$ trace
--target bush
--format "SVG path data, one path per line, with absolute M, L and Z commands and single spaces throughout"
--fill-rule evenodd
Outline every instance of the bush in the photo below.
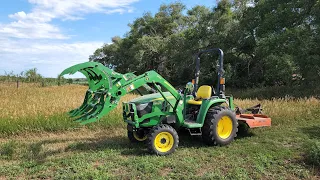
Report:
M 307 159 L 308 163 L 309 163 L 316 166 L 320 166 L 320 141 L 314 141 L 316 142 L 309 143 L 307 147 Z

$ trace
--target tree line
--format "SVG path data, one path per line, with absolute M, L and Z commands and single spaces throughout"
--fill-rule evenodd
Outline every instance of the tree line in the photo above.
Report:
M 0 82 L 7 82 L 11 83 L 12 82 L 16 82 L 18 88 L 20 82 L 31 83 L 39 83 L 40 86 L 49 86 L 54 85 L 69 84 L 73 83 L 73 79 L 67 79 L 62 76 L 57 76 L 57 78 L 47 78 L 43 77 L 40 73 L 39 74 L 37 68 L 33 68 L 28 70 L 20 72 L 21 73 L 15 74 L 13 71 L 8 73 L 9 72 L 5 72 L 5 75 L 1 75 L 0 78 Z
M 182 85 L 194 78 L 195 60 L 194 55 L 201 50 L 216 47 L 223 49 L 225 53 L 225 72 L 227 86 L 239 88 L 309 84 L 313 84 L 320 80 L 320 0 L 220 0 L 215 7 L 196 6 L 187 10 L 185 5 L 181 3 L 163 4 L 155 14 L 145 13 L 142 17 L 136 18 L 133 23 L 129 24 L 130 30 L 122 37 L 116 36 L 112 38 L 112 43 L 106 44 L 99 48 L 89 57 L 89 61 L 98 61 L 120 73 L 133 72 L 140 74 L 150 70 L 155 70 L 174 85 Z M 208 54 L 201 59 L 201 67 L 200 84 L 215 84 L 217 71 L 216 67 L 218 55 Z

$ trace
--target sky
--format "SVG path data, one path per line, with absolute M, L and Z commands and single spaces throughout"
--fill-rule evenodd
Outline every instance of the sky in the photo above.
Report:
M 23 71 L 33 68 L 37 68 L 39 73 L 45 77 L 57 77 L 60 72 L 69 67 L 76 64 L 88 61 L 88 58 L 94 51 L 105 43 L 110 43 L 112 37 L 117 36 L 122 37 L 129 29 L 128 24 L 133 22 L 136 18 L 140 17 L 146 12 L 156 13 L 161 4 L 166 4 L 178 1 L 162 0 L 158 1 L 154 0 L 2 0 L 0 8 L 0 75 L 11 72 L 18 74 Z M 196 5 L 204 5 L 213 8 L 217 0 L 203 0 L 199 1 L 191 0 L 179 0 L 189 8 L 189 9 Z

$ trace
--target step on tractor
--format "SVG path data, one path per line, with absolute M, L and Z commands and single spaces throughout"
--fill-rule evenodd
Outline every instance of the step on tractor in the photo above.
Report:
M 122 102 L 123 110 L 123 119 L 127 126 L 127 135 L 129 140 L 134 143 L 145 142 L 149 151 L 158 155 L 167 155 L 174 152 L 178 146 L 179 142 L 179 137 L 177 131 L 185 128 L 191 135 L 202 136 L 203 142 L 209 145 L 227 145 L 231 143 L 237 135 L 239 122 L 251 128 L 271 126 L 271 120 L 268 116 L 261 114 L 261 106 L 258 105 L 248 109 L 242 109 L 234 106 L 234 97 L 225 95 L 225 82 L 223 66 L 223 50 L 216 48 L 197 52 L 196 61 L 195 79 L 188 83 L 183 90 L 177 90 L 166 80 L 159 74 L 152 70 L 138 76 L 132 73 L 120 74 L 98 62 L 87 62 L 75 65 L 63 71 L 60 75 L 71 74 L 80 72 L 87 78 L 89 88 L 85 95 L 84 101 L 80 107 L 69 112 L 69 114 L 77 122 L 85 124 L 97 121 L 116 107 L 119 103 L 121 97 L 129 93 L 135 92 L 141 96 L 128 102 Z M 219 56 L 217 67 L 218 74 L 217 85 L 214 87 L 210 85 L 203 85 L 199 87 L 200 63 L 200 56 L 210 52 L 217 52 Z

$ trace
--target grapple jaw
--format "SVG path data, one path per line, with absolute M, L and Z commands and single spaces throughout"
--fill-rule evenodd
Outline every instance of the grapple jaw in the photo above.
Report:
M 93 62 L 87 62 L 75 65 L 64 70 L 60 75 L 73 74 L 77 72 L 80 72 L 87 78 L 89 87 L 85 95 L 84 101 L 80 107 L 70 111 L 69 115 L 74 118 L 76 122 L 83 124 L 91 123 L 96 121 L 109 112 L 115 108 L 119 104 L 120 97 L 117 93 L 117 84 L 120 84 L 137 76 L 131 73 L 123 74 L 118 73 L 106 67 L 99 63 Z

